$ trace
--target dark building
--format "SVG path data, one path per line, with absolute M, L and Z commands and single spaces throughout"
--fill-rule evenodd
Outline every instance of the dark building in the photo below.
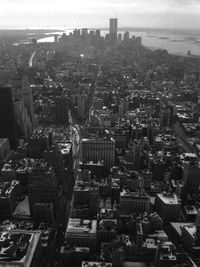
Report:
M 31 210 L 33 212 L 32 207 L 34 203 L 52 203 L 53 201 L 54 207 L 54 212 L 57 208 L 58 202 L 58 194 L 57 181 L 53 168 L 48 165 L 48 163 L 43 160 L 36 160 L 33 164 L 31 168 L 29 170 L 28 180 L 28 184 L 29 202 Z
M 130 40 L 129 39 L 129 33 L 130 32 L 126 31 L 123 36 L 124 38 L 123 37 L 124 41 Z
M 5 219 L 10 218 L 12 217 L 12 213 L 18 203 L 18 200 L 21 194 L 21 186 L 19 182 L 19 181 L 14 180 L 11 182 L 1 182 L 0 185 L 0 218 L 4 218 Z
M 12 89 L 9 87 L 0 87 L 0 137 L 3 138 L 8 138 L 9 140 L 11 149 L 15 149 L 17 146 L 17 125 L 15 119 L 14 109 L 13 102 L 12 93 Z
M 53 223 L 55 219 L 54 216 L 54 212 L 53 203 L 37 203 L 33 204 L 33 209 L 32 207 L 33 213 L 33 217 L 36 223 L 37 222 L 45 222 L 49 223 L 49 222 Z
M 117 40 L 117 34 L 118 26 L 118 22 L 117 18 L 111 18 L 110 21 L 109 36 L 111 42 L 113 42 Z
M 55 100 L 55 106 L 56 120 L 56 124 L 67 125 L 68 125 L 69 121 L 68 115 L 69 101 L 67 97 L 63 96 L 57 96 Z
M 37 128 L 30 137 L 28 141 L 28 153 L 29 157 L 34 158 L 42 158 L 43 156 L 44 151 L 48 149 L 48 148 L 51 144 L 52 140 L 51 135 L 52 134 L 50 130 L 48 130 L 41 128 Z
M 38 267 L 42 266 L 41 263 L 41 233 L 38 231 L 14 230 L 10 230 L 12 231 L 4 231 L 0 233 L 1 244 L 0 253 L 0 266 L 6 266 L 27 267 Z

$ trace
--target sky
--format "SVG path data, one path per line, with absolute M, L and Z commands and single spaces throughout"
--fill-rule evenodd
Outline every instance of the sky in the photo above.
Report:
M 112 17 L 117 17 L 118 21 L 119 27 L 162 28 L 191 28 L 195 29 L 200 28 L 200 0 L 0 0 L 0 29 L 35 28 L 59 28 L 82 27 L 98 28 L 101 27 L 108 27 L 108 20 Z

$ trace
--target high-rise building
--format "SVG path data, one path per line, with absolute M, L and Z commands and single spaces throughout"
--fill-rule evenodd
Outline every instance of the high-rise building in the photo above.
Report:
M 84 118 L 85 114 L 85 95 L 78 95 L 77 98 L 77 109 L 78 113 L 81 118 Z
M 67 97 L 65 96 L 57 96 L 55 100 L 55 106 L 56 124 L 68 125 L 69 121 L 68 114 L 69 102 Z
M 28 114 L 32 123 L 33 128 L 35 124 L 34 108 L 33 103 L 33 101 L 32 90 L 30 86 L 29 80 L 27 75 L 24 75 L 22 81 L 22 90 L 23 98 L 25 106 L 27 109 Z
M 118 35 L 118 40 L 120 40 L 121 42 L 122 38 L 122 34 L 120 32 Z
M 10 147 L 9 142 L 7 138 L 0 138 L 0 167 L 4 167 L 3 166 L 7 161 L 11 155 L 12 154 L 10 150 Z
M 100 38 L 101 36 L 101 34 L 100 29 L 96 29 L 96 37 Z
M 141 213 L 149 211 L 150 205 L 150 197 L 146 194 L 145 193 L 143 194 L 136 192 L 131 192 L 128 190 L 124 190 L 124 191 L 120 193 L 120 215 L 129 215 L 133 213 Z
M 123 40 L 125 41 L 129 40 L 129 33 L 130 32 L 126 31 L 123 36 Z
M 181 201 L 175 194 L 171 193 L 165 193 L 167 192 L 163 193 L 156 194 L 155 203 L 155 209 L 162 218 L 166 220 L 174 220 L 179 218 L 180 217 L 181 205 Z
M 58 199 L 58 194 L 57 179 L 55 175 L 55 173 L 52 167 L 50 167 L 48 163 L 43 160 L 34 160 L 32 165 L 29 169 L 28 178 L 28 185 L 29 203 L 31 210 L 34 203 L 52 203 L 53 201 L 55 211 L 57 209 Z
M 199 177 L 200 173 L 200 165 L 198 163 L 194 164 L 192 164 L 189 162 L 184 162 L 183 169 L 183 175 L 184 185 L 191 188 L 198 188 L 200 185 L 200 181 Z
M 19 230 L 11 230 L 9 231 L 2 231 L 0 234 L 1 241 L 0 256 L 0 266 L 6 266 L 27 267 L 33 267 L 40 266 L 41 261 L 42 257 L 41 234 L 41 231 Z
M 10 143 L 10 146 L 12 149 L 17 147 L 17 127 L 15 119 L 14 109 L 13 100 L 12 89 L 9 87 L 0 87 L 0 137 L 3 138 L 8 138 Z
M 109 169 L 112 167 L 113 167 L 115 159 L 115 141 L 111 138 L 93 138 L 89 139 L 82 139 L 81 145 L 82 153 L 82 160 L 87 161 L 93 161 L 98 162 L 99 160 L 103 160 L 104 162 L 104 166 Z
M 16 180 L 11 181 L 13 182 L 1 182 L 0 185 L 0 218 L 3 219 L 12 218 L 12 213 L 17 205 L 18 203 L 18 199 L 22 192 L 20 182 Z
M 32 41 L 32 45 L 37 45 L 37 39 L 33 38 Z
M 118 22 L 118 19 L 116 18 L 110 18 L 110 26 L 109 30 L 110 40 L 112 41 L 116 41 L 117 39 Z
M 82 28 L 81 32 L 82 30 L 82 36 L 86 37 L 88 34 L 88 29 L 86 28 Z
M 65 236 L 66 243 L 67 242 L 74 246 L 84 247 L 88 247 L 92 250 L 90 251 L 95 251 L 96 247 L 97 235 L 97 221 L 95 220 L 84 220 L 77 218 L 70 218 L 69 221 L 66 231 Z

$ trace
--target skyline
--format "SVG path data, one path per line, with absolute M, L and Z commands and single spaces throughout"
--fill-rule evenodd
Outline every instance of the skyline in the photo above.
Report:
M 81 0 L 76 0 L 72 2 L 61 0 L 54 1 L 52 0 L 37 0 L 33 1 L 17 0 L 1 0 L 0 21 L 0 29 L 11 29 L 34 28 L 59 28 L 82 27 L 88 27 L 92 28 L 99 27 L 108 27 L 108 19 L 112 17 L 117 17 L 119 21 L 119 27 L 157 28 L 182 29 L 197 29 L 200 24 L 200 2 L 197 0 L 154 0 L 150 1 L 146 0 L 123 0 L 103 0 L 99 2 L 96 0 L 89 0 L 85 1 Z

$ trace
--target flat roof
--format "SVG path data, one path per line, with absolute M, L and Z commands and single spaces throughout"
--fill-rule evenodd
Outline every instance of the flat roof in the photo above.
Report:
M 4 199 L 6 198 L 10 198 L 12 193 L 12 192 L 17 185 L 18 187 L 20 182 L 16 180 L 12 180 L 11 182 L 0 182 L 0 198 Z
M 19 202 L 15 209 L 13 213 L 13 216 L 16 217 L 20 216 L 21 217 L 25 216 L 26 217 L 30 217 L 31 213 L 30 215 L 29 201 L 28 196 L 25 196 L 24 200 Z
M 86 261 L 82 262 L 82 263 L 81 267 L 95 267 L 93 266 L 98 267 L 112 267 L 112 263 L 100 262 L 91 262 L 93 261 L 89 262 L 84 262 Z
M 189 224 L 191 225 L 186 225 L 182 227 L 194 238 L 196 238 L 196 229 L 197 229 L 195 225 L 193 224 Z
M 163 193 L 160 193 L 156 195 L 166 204 L 171 204 L 175 205 L 179 204 L 179 200 L 177 196 L 175 195 L 177 194 L 163 195 Z
M 58 147 L 60 150 L 62 154 L 69 154 L 70 151 L 72 146 L 72 143 L 68 142 L 62 142 L 60 143 L 61 142 L 57 143 Z
M 3 248 L 3 245 L 0 250 L 0 266 L 6 266 L 10 267 L 15 266 L 23 266 L 30 267 L 35 253 L 35 251 L 41 236 L 41 232 L 39 231 L 14 230 L 10 231 L 5 231 L 0 233 L 0 241 L 3 242 L 8 242 L 9 245 Z M 20 259 L 15 260 L 10 253 L 7 253 L 9 247 L 8 246 L 10 246 L 10 247 L 14 254 L 16 252 L 20 249 L 20 254 L 22 255 L 18 258 Z M 15 244 L 16 241 L 16 246 Z
M 95 220 L 82 220 L 78 218 L 70 218 L 69 221 L 67 229 L 67 234 L 85 234 L 96 234 L 97 230 L 97 221 Z
M 124 262 L 123 265 L 123 267 L 146 267 L 147 266 L 146 263 L 142 262 Z
M 189 222 L 182 223 L 176 222 L 171 222 L 170 224 L 172 227 L 180 237 L 182 234 L 182 232 L 181 228 L 185 226 L 191 225 L 191 223 Z
M 140 194 L 139 192 L 134 192 L 127 190 L 123 189 L 122 193 L 121 191 L 120 193 L 120 197 L 126 197 L 141 198 L 148 198 L 150 199 L 149 195 L 145 194 L 147 193 L 145 191 L 144 194 Z
M 168 237 L 164 230 L 156 230 L 155 232 L 149 235 L 149 238 L 157 238 L 159 240 L 164 240 L 162 241 L 166 240 L 164 241 L 168 240 Z

